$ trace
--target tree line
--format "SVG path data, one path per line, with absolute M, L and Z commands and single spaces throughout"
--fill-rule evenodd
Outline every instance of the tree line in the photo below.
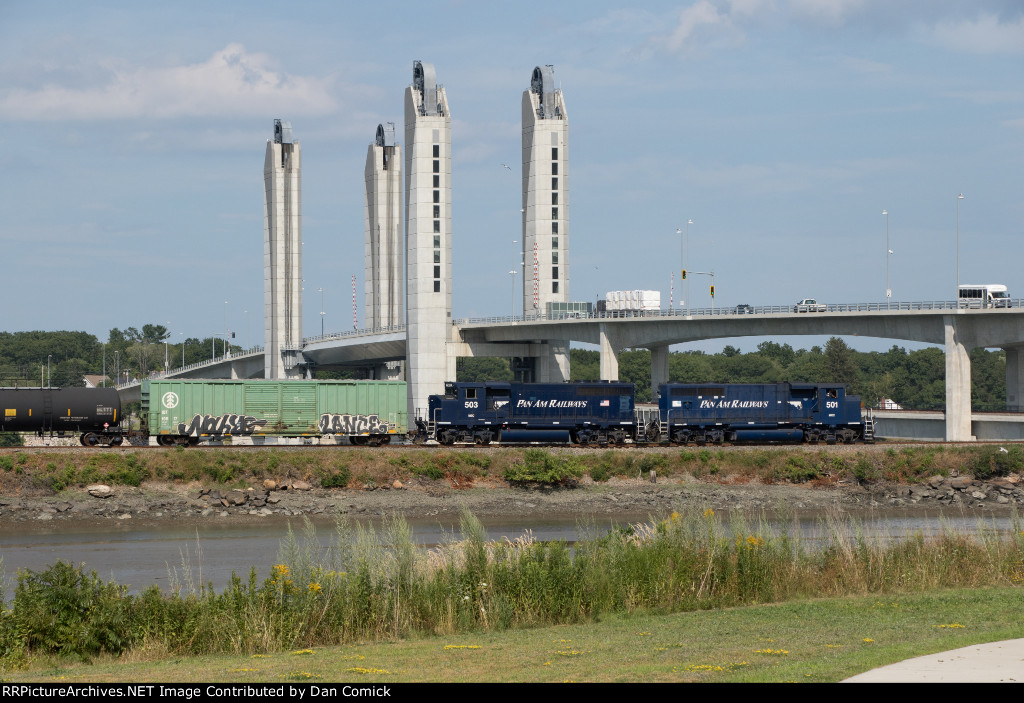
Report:
M 86 375 L 106 376 L 108 385 L 113 383 L 119 374 L 122 380 L 140 378 L 165 368 L 165 360 L 170 369 L 208 360 L 214 355 L 223 356 L 225 349 L 225 339 L 212 337 L 179 339 L 176 344 L 165 326 L 156 324 L 144 324 L 141 328 L 111 329 L 103 342 L 93 334 L 77 331 L 60 331 L 0 332 L 0 384 L 7 386 L 30 386 L 47 385 L 63 387 L 83 387 Z M 232 354 L 241 351 L 241 347 L 229 345 Z
M 684 383 L 843 382 L 870 407 L 877 407 L 884 397 L 907 409 L 942 409 L 945 405 L 945 358 L 943 349 L 932 347 L 910 351 L 895 345 L 885 352 L 860 352 L 852 349 L 839 337 L 831 337 L 823 347 L 793 349 L 791 345 L 768 341 L 760 343 L 754 351 L 745 353 L 729 344 L 719 353 L 710 354 L 699 351 L 672 352 L 669 356 L 669 381 Z M 971 351 L 972 409 L 982 411 L 1005 410 L 1005 353 L 1001 350 L 991 351 L 979 348 Z M 652 402 L 650 383 L 651 358 L 649 350 L 623 351 L 619 356 L 619 380 L 636 384 L 638 402 Z M 513 380 L 514 372 L 507 358 L 462 358 L 458 365 L 458 381 Z M 600 379 L 599 351 L 570 349 L 571 381 L 595 381 Z

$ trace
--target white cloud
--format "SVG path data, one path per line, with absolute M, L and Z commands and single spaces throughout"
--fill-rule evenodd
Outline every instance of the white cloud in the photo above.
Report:
M 264 54 L 247 52 L 241 44 L 231 43 L 204 62 L 170 67 L 112 68 L 112 79 L 102 85 L 86 88 L 50 84 L 38 89 L 13 89 L 0 100 L 0 114 L 10 119 L 51 120 L 74 120 L 154 118 L 170 118 L 279 112 L 286 108 L 289 115 L 325 114 L 338 108 L 330 92 L 331 80 L 291 75 L 274 70 L 270 58 Z
M 672 52 L 689 52 L 694 45 L 707 42 L 716 43 L 735 43 L 743 40 L 743 34 L 735 24 L 728 12 L 722 12 L 708 0 L 698 0 L 700 1 L 681 9 L 675 26 L 668 36 L 661 38 L 661 42 Z
M 862 10 L 865 4 L 864 0 L 789 0 L 789 6 L 793 15 L 807 19 L 830 26 L 840 26 L 853 14 Z
M 950 21 L 936 24 L 927 34 L 927 39 L 932 43 L 960 52 L 986 54 L 1024 53 L 1024 16 L 1020 16 L 1014 21 L 1001 22 L 995 15 L 986 13 L 971 21 Z

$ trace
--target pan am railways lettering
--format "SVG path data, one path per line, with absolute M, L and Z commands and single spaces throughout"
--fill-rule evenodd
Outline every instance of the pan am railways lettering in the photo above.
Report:
M 702 400 L 700 403 L 700 409 L 710 409 L 719 408 L 723 409 L 736 408 L 767 408 L 769 405 L 769 401 L 751 401 L 729 400 L 722 400 L 717 402 L 713 400 Z
M 589 401 L 583 400 L 574 401 L 552 400 L 548 401 L 542 400 L 521 400 L 516 401 L 516 408 L 574 408 L 578 409 L 587 407 Z

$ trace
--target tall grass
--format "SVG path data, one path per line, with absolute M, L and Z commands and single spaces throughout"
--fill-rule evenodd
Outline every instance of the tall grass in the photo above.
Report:
M 982 528 L 973 538 L 945 528 L 933 539 L 917 533 L 897 540 L 868 536 L 863 524 L 851 519 L 825 518 L 820 525 L 821 538 L 810 545 L 784 522 L 734 517 L 727 523 L 711 510 L 694 510 L 601 535 L 586 535 L 572 546 L 562 542 L 539 543 L 528 533 L 516 540 L 490 541 L 481 523 L 470 514 L 463 515 L 459 536 L 434 549 L 416 545 L 409 527 L 401 517 L 389 518 L 378 530 L 338 521 L 332 545 L 323 547 L 309 522 L 300 533 L 288 532 L 271 573 L 261 578 L 253 568 L 245 578 L 234 575 L 224 590 L 187 579 L 165 594 L 154 586 L 136 597 L 62 562 L 41 573 L 20 572 L 13 602 L 0 613 L 0 656 L 11 664 L 40 651 L 89 657 L 101 651 L 125 652 L 138 645 L 181 654 L 253 653 L 364 640 L 584 622 L 608 613 L 697 610 L 825 596 L 875 594 L 988 585 L 1024 585 L 1024 532 L 1017 518 L 1010 536 Z

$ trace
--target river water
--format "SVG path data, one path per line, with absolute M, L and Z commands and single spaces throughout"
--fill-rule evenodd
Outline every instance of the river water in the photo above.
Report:
M 0 552 L 5 580 L 3 587 L 5 600 L 12 597 L 16 573 L 19 569 L 42 570 L 59 560 L 84 565 L 89 570 L 95 570 L 102 579 L 128 586 L 133 593 L 155 584 L 168 591 L 175 583 L 211 583 L 219 591 L 227 585 L 233 571 L 245 578 L 255 566 L 261 579 L 267 576 L 272 565 L 278 563 L 282 541 L 287 535 L 289 524 L 281 521 L 250 524 L 204 521 L 201 525 L 148 527 L 126 526 L 86 528 L 58 526 L 28 530 L 23 527 L 0 526 Z M 874 539 L 899 539 L 920 531 L 925 537 L 937 535 L 943 530 L 972 533 L 990 529 L 1005 534 L 1016 528 L 1010 517 L 983 518 L 966 516 L 946 517 L 883 515 L 859 520 L 862 533 Z M 575 518 L 540 520 L 526 516 L 520 519 L 484 522 L 489 540 L 516 539 L 528 531 L 539 541 L 561 540 L 571 542 L 595 531 L 604 532 L 618 525 L 648 520 L 646 515 L 580 526 Z M 415 543 L 426 546 L 436 545 L 458 537 L 458 523 L 431 521 L 410 522 Z M 788 527 L 790 535 L 798 531 L 802 542 L 809 549 L 824 539 L 826 529 L 822 520 L 814 516 L 797 519 L 798 528 Z M 316 538 L 325 550 L 335 541 L 336 533 L 333 521 L 315 521 Z M 289 523 L 297 538 L 302 537 L 305 523 L 300 518 Z

